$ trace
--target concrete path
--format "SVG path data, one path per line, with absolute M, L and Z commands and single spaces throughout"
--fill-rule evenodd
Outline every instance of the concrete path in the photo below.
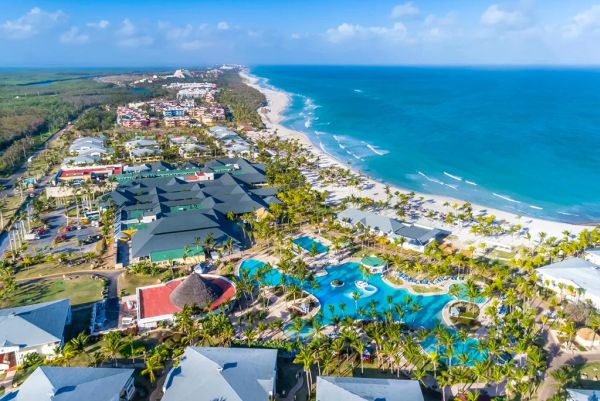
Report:
M 302 401 L 300 400 L 295 400 L 295 396 L 300 389 L 304 386 L 304 380 L 305 374 L 301 371 L 299 371 L 300 373 L 297 383 L 294 385 L 288 394 L 287 397 L 280 399 L 283 401 Z

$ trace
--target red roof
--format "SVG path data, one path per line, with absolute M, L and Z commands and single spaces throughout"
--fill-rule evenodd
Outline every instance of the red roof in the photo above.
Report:
M 170 302 L 170 293 L 182 283 L 185 278 L 182 278 L 173 280 L 162 285 L 143 288 L 139 288 L 138 305 L 141 319 L 174 314 L 180 312 L 181 308 L 175 305 Z M 202 276 L 209 281 L 218 286 L 223 290 L 223 294 L 210 306 L 211 311 L 215 309 L 220 305 L 230 300 L 235 294 L 235 287 L 228 281 L 222 278 Z
M 107 165 L 105 166 L 96 166 L 76 168 L 68 168 L 62 169 L 61 173 L 61 177 L 65 177 L 80 176 L 89 175 L 93 173 L 103 173 L 118 174 L 122 174 L 122 165 Z

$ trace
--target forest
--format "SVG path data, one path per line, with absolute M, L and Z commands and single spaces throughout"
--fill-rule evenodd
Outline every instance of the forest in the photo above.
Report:
M 130 92 L 128 88 L 98 81 L 94 78 L 104 75 L 110 75 L 110 71 L 95 72 L 91 71 L 80 72 L 28 71 L 20 70 L 0 73 L 0 176 L 10 175 L 36 148 L 69 122 L 74 120 L 84 111 L 100 104 L 114 105 L 152 97 L 152 92 L 146 93 Z M 101 121 L 95 121 L 104 127 L 110 119 L 103 115 Z M 93 115 L 89 115 L 88 128 L 92 128 Z M 100 118 L 99 110 L 94 118 Z
M 217 85 L 222 88 L 217 97 L 218 102 L 226 106 L 231 119 L 238 124 L 243 125 L 249 125 L 256 129 L 263 129 L 263 123 L 257 111 L 257 109 L 265 105 L 266 101 L 264 95 L 257 90 L 243 83 L 241 78 L 236 71 L 227 71 L 221 75 L 217 81 Z

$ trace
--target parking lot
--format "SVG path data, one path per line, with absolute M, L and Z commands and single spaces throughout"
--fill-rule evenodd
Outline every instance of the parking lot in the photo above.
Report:
M 74 253 L 83 253 L 94 252 L 97 240 L 88 244 L 80 243 L 91 236 L 95 236 L 99 235 L 99 228 L 88 225 L 82 225 L 80 229 L 76 229 L 76 223 L 73 219 L 69 219 L 69 223 L 73 230 L 68 232 L 64 230 L 67 224 L 67 219 L 64 214 L 66 209 L 61 208 L 43 215 L 40 217 L 46 222 L 47 230 L 39 239 L 27 241 L 28 247 L 26 254 L 31 255 L 41 252 L 45 254 Z M 61 242 L 57 241 L 57 237 L 65 237 Z

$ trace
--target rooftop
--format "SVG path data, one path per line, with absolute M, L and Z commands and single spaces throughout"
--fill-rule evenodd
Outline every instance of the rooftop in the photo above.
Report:
M 109 401 L 118 400 L 121 392 L 131 378 L 134 369 L 98 368 L 77 368 L 42 366 L 37 368 L 18 390 L 1 397 L 0 401 Z
M 235 401 L 269 401 L 275 386 L 277 350 L 270 349 L 189 347 L 186 350 L 179 366 L 170 371 L 163 387 L 164 393 L 162 401 L 179 401 L 183 400 L 208 401 L 220 400 Z
M 4 309 L 0 310 L 0 347 L 18 346 L 20 348 L 24 348 L 39 345 L 43 345 L 62 341 L 65 326 L 68 316 L 71 302 L 67 299 L 60 300 L 19 307 Z
M 420 386 L 418 381 L 410 380 L 382 379 L 377 379 L 350 377 L 329 377 L 319 376 L 317 379 L 317 401 L 422 401 L 424 400 Z

